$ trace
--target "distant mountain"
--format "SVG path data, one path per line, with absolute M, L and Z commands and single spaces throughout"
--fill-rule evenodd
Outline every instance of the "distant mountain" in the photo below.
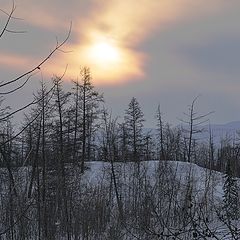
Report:
M 202 133 L 201 134 L 201 138 L 206 139 L 206 140 L 209 139 L 209 129 L 211 129 L 214 143 L 219 144 L 220 144 L 222 139 L 226 139 L 233 140 L 237 138 L 237 131 L 240 131 L 240 121 L 233 121 L 235 122 L 231 122 L 224 124 L 213 124 L 205 126 L 204 127 L 205 131 Z
M 240 121 L 235 121 L 224 124 L 217 124 L 205 125 L 199 128 L 204 130 L 199 134 L 194 136 L 199 140 L 202 141 L 208 141 L 209 139 L 209 129 L 211 129 L 212 133 L 213 140 L 215 144 L 220 144 L 222 139 L 226 139 L 233 140 L 237 138 L 238 137 L 237 132 L 238 130 L 240 133 Z M 144 128 L 144 133 L 152 133 L 152 134 L 156 133 L 156 129 L 152 128 L 146 128 L 145 130 Z

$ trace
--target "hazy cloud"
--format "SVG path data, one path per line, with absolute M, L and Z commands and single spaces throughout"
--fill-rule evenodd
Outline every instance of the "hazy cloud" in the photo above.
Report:
M 83 50 L 95 36 L 103 34 L 112 38 L 119 44 L 122 49 L 132 57 L 131 65 L 126 60 L 123 70 L 128 73 L 123 76 L 118 71 L 114 72 L 122 86 L 101 86 L 102 90 L 116 112 L 122 112 L 131 96 L 136 96 L 144 106 L 148 119 L 153 118 L 155 103 L 161 102 L 163 111 L 167 112 L 166 120 L 172 120 L 182 112 L 196 94 L 205 96 L 201 99 L 202 107 L 208 110 L 216 110 L 215 118 L 217 122 L 240 119 L 240 112 L 237 105 L 240 85 L 237 80 L 240 73 L 238 68 L 240 52 L 238 43 L 240 39 L 239 25 L 240 17 L 239 13 L 240 5 L 240 0 L 213 0 L 209 1 L 177 0 L 131 0 L 127 1 L 119 0 L 75 0 L 65 1 L 55 0 L 49 1 L 16 0 L 17 7 L 15 16 L 24 18 L 24 21 L 13 21 L 11 27 L 22 30 L 28 30 L 28 34 L 20 35 L 6 35 L 1 41 L 0 47 L 1 67 L 0 73 L 4 72 L 4 78 L 8 78 L 13 72 L 19 72 L 19 68 L 27 69 L 35 62 L 45 57 L 56 44 L 55 35 L 62 39 L 68 30 L 70 21 L 73 21 L 72 37 L 64 49 L 72 52 L 68 54 L 58 54 L 41 70 L 46 78 L 51 78 L 52 74 L 62 73 L 68 63 L 73 76 L 78 75 L 80 65 L 84 64 L 85 54 Z M 6 10 L 11 8 L 11 2 L 7 0 L 1 0 L 0 7 Z M 0 14 L 0 24 L 4 23 L 4 15 Z M 129 80 L 142 78 L 139 82 Z
M 236 37 L 226 36 L 220 36 L 220 37 L 209 42 L 204 43 L 200 46 L 191 46 L 181 50 L 186 58 L 187 57 L 189 61 L 202 71 L 207 72 L 213 73 L 217 75 L 219 74 L 231 77 L 235 77 L 240 75 L 240 36 Z

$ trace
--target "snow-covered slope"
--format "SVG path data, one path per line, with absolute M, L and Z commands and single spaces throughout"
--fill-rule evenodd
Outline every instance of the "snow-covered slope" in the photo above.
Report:
M 221 198 L 223 194 L 223 175 L 222 173 L 204 168 L 192 163 L 185 162 L 179 161 L 146 161 L 140 163 L 140 172 L 145 175 L 150 184 L 152 185 L 156 184 L 156 176 L 159 172 L 163 171 L 168 172 L 172 175 L 173 179 L 179 180 L 183 187 L 190 181 L 194 185 L 196 194 L 204 193 L 209 182 L 215 186 L 213 186 L 215 193 L 216 198 Z M 87 162 L 87 169 L 81 179 L 89 184 L 107 183 L 111 176 L 111 164 L 106 162 Z M 137 165 L 132 162 L 127 163 L 114 163 L 114 167 L 118 180 L 124 181 L 126 185 L 130 180 Z
M 155 160 L 151 161 L 144 161 L 140 163 L 141 169 L 145 171 L 146 174 L 149 179 L 153 180 L 155 175 L 157 171 L 165 170 L 166 168 L 171 169 L 176 176 L 179 180 L 187 179 L 189 176 L 189 172 L 190 172 L 192 180 L 199 183 L 198 184 L 200 188 L 204 188 L 204 184 L 205 178 L 209 178 L 209 175 L 213 176 L 220 188 L 222 186 L 222 182 L 223 174 L 219 172 L 215 171 L 210 171 L 209 169 L 201 167 L 193 163 L 184 162 L 180 161 L 158 161 Z M 87 169 L 82 177 L 86 181 L 93 184 L 99 182 L 99 179 L 103 179 L 108 177 L 108 174 L 111 174 L 111 164 L 107 162 L 97 161 L 87 162 Z M 120 177 L 123 179 L 129 176 L 136 165 L 135 163 L 131 162 L 125 163 L 117 162 L 114 163 L 115 171 L 118 172 L 125 173 Z
M 223 187 L 225 178 L 223 174 L 215 171 L 200 167 L 197 165 L 179 161 L 149 161 L 147 162 L 141 162 L 140 166 L 133 163 L 114 163 L 114 169 L 118 186 L 119 194 L 123 200 L 134 198 L 134 188 L 141 190 L 140 194 L 136 189 L 136 193 L 144 197 L 149 190 L 151 200 L 154 204 L 160 201 L 164 203 L 163 208 L 167 208 L 177 206 L 176 211 L 180 214 L 188 214 L 185 216 L 190 222 L 185 227 L 185 233 L 177 230 L 179 235 L 177 239 L 195 239 L 190 235 L 194 233 L 206 237 L 197 239 L 216 239 L 215 237 L 222 239 L 233 239 L 227 225 L 220 220 L 218 215 L 221 211 L 224 192 Z M 94 186 L 103 189 L 104 185 L 112 189 L 112 177 L 111 164 L 104 162 L 90 162 L 86 164 L 88 168 L 81 178 L 81 184 L 90 187 Z M 168 198 L 171 191 L 173 194 L 173 200 L 174 204 L 168 206 L 170 200 L 164 199 L 164 194 Z M 160 226 L 157 221 L 155 231 L 160 231 Z M 165 210 L 156 210 L 163 214 L 165 213 Z M 200 219 L 206 218 L 208 222 L 200 221 Z M 162 234 L 170 234 L 168 229 Z M 189 196 L 192 207 L 188 205 Z M 199 224 L 199 226 L 193 229 L 194 224 Z M 177 216 L 172 212 L 173 219 Z M 238 222 L 233 226 L 239 226 Z M 204 231 L 209 231 L 207 235 Z M 134 231 L 132 228 L 128 231 Z M 180 210 L 186 208 L 188 210 Z M 190 218 L 190 214 L 194 214 Z M 159 239 L 154 237 L 151 239 Z M 172 229 L 173 232 L 177 229 Z M 147 212 L 151 210 L 144 210 Z M 132 239 L 130 237 L 125 239 Z

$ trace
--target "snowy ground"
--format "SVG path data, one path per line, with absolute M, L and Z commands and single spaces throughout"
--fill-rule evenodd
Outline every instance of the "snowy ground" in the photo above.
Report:
M 146 180 L 153 186 L 157 184 L 156 176 L 159 171 L 168 171 L 172 175 L 172 179 L 177 179 L 180 183 L 180 187 L 182 191 L 186 191 L 189 182 L 191 182 L 192 188 L 192 195 L 196 204 L 201 204 L 205 201 L 205 197 L 212 200 L 217 207 L 222 203 L 223 194 L 224 174 L 204 168 L 200 167 L 197 165 L 179 161 L 180 162 L 171 161 L 161 162 L 157 161 L 141 162 L 141 169 L 144 174 Z M 108 184 L 111 174 L 110 167 L 110 163 L 102 162 L 89 162 L 87 165 L 88 169 L 81 178 L 88 185 Z M 128 163 L 124 164 L 120 163 L 114 163 L 114 167 L 117 174 L 118 182 L 121 182 L 121 185 L 128 185 L 132 180 L 132 170 L 137 166 L 133 163 Z M 235 239 L 229 235 L 229 230 L 225 225 L 216 219 L 209 224 L 215 234 L 215 237 L 200 238 L 191 238 L 194 239 Z M 175 239 L 189 239 L 188 237 L 184 236 Z M 234 225 L 238 226 L 239 222 Z M 240 238 L 234 238 L 239 240 Z
M 111 164 L 107 162 L 96 161 L 86 163 L 86 170 L 82 176 L 79 169 L 69 166 L 67 172 L 70 173 L 68 183 L 74 197 L 73 211 L 77 214 L 91 214 L 95 216 L 96 203 L 99 209 L 103 209 L 98 213 L 101 219 L 102 211 L 108 211 L 111 215 L 108 225 L 104 230 L 101 238 L 92 237 L 88 240 L 116 239 L 129 240 L 140 239 L 144 240 L 171 239 L 217 239 L 221 240 L 234 239 L 240 239 L 240 237 L 233 238 L 227 225 L 219 220 L 215 210 L 222 204 L 223 194 L 224 174 L 197 166 L 198 165 L 179 161 L 153 161 L 141 162 L 139 165 L 132 162 L 124 163 L 118 162 L 114 163 L 114 170 L 116 177 L 118 191 L 124 206 L 125 214 L 132 214 L 127 221 L 129 229 L 119 228 L 118 213 L 113 183 Z M 175 204 L 177 216 L 172 209 L 170 215 L 182 217 L 182 209 L 186 196 L 189 192 L 191 195 L 191 203 L 195 204 L 192 211 L 196 211 L 190 224 L 186 225 L 186 233 L 181 233 L 175 238 L 170 238 L 168 234 L 179 232 L 181 229 L 175 229 L 175 224 L 169 224 L 169 229 L 163 231 L 164 239 L 141 230 L 141 224 L 132 211 L 132 207 L 136 199 L 137 203 L 137 208 L 147 200 L 148 193 L 156 207 L 156 212 L 164 215 L 169 206 L 171 207 Z M 31 169 L 26 167 L 13 172 L 19 190 L 26 191 L 31 174 Z M 162 226 L 156 217 L 153 209 L 145 209 L 147 214 L 154 214 L 150 219 L 150 230 L 155 230 L 157 234 L 162 231 Z M 116 232 L 116 227 L 125 238 L 120 238 L 109 237 L 109 230 L 113 227 L 112 234 Z M 207 223 L 199 221 L 199 225 L 192 227 L 199 220 L 195 217 L 200 216 L 209 216 L 210 221 Z M 209 227 L 215 236 L 204 237 L 200 236 Z M 168 206 L 169 195 L 172 190 L 175 203 Z M 0 189 L 2 193 L 7 186 L 3 181 L 0 185 Z M 196 232 L 196 228 L 199 236 L 194 238 L 192 234 Z M 204 215 L 201 215 L 201 208 L 204 208 Z M 233 224 L 239 228 L 239 221 Z M 159 201 L 163 204 L 159 209 L 158 206 Z M 6 171 L 0 168 L 0 174 Z M 134 228 L 135 224 L 139 224 L 139 228 Z M 135 199 L 135 194 L 139 194 L 139 197 Z M 141 217 L 145 216 L 145 212 L 141 213 Z M 133 238 L 134 235 L 140 238 Z M 140 211 L 145 211 L 143 207 Z M 142 239 L 142 234 L 145 234 Z M 145 191 L 148 191 L 147 195 Z

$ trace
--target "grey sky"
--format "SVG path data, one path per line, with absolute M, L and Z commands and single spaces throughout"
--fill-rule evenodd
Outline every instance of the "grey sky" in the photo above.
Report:
M 147 126 L 154 126 L 154 116 L 158 103 L 161 104 L 165 119 L 173 124 L 177 123 L 176 117 L 182 117 L 182 112 L 186 111 L 188 105 L 196 95 L 201 95 L 197 105 L 200 112 L 216 111 L 211 117 L 211 122 L 221 123 L 240 119 L 240 93 L 240 82 L 239 78 L 240 72 L 240 31 L 239 27 L 240 17 L 240 1 L 235 0 L 231 1 L 215 0 L 210 1 L 202 0 L 195 4 L 189 0 L 179 0 L 188 11 L 183 10 L 180 17 L 159 21 L 159 27 L 157 23 L 135 46 L 130 46 L 136 51 L 144 54 L 148 58 L 143 64 L 144 77 L 137 81 L 129 81 L 116 85 L 96 84 L 98 89 L 104 93 L 107 104 L 113 111 L 114 115 L 122 115 L 128 103 L 133 96 L 139 100 L 147 120 Z M 62 38 L 67 31 L 70 21 L 73 20 L 73 28 L 70 45 L 81 44 L 81 37 L 84 38 L 84 24 L 88 25 L 91 18 L 96 18 L 97 12 L 104 12 L 105 6 L 104 1 L 87 1 L 83 0 L 59 1 L 42 1 L 18 0 L 17 4 L 16 17 L 23 17 L 24 21 L 13 21 L 10 28 L 27 30 L 27 34 L 19 35 L 13 35 L 7 34 L 0 42 L 0 64 L 1 80 L 10 79 L 25 70 L 29 69 L 28 61 L 33 64 L 46 55 L 55 43 L 55 36 Z M 27 102 L 31 99 L 32 92 L 37 90 L 40 75 L 36 75 L 23 91 L 8 97 L 8 102 L 15 108 Z M 22 65 L 11 64 L 11 60 L 7 65 L 3 58 L 10 54 L 22 56 Z M 0 8 L 9 9 L 11 1 L 1 0 Z M 51 78 L 49 71 L 43 73 L 45 80 Z M 63 56 L 57 56 L 52 61 L 57 62 Z M 4 15 L 0 14 L 0 20 L 4 19 Z M 143 34 L 137 29 L 136 34 Z M 137 28 L 145 28 L 144 25 Z M 114 3 L 109 6 L 114 7 Z M 129 6 L 134 7 L 134 3 Z M 135 34 L 134 29 L 131 34 Z

